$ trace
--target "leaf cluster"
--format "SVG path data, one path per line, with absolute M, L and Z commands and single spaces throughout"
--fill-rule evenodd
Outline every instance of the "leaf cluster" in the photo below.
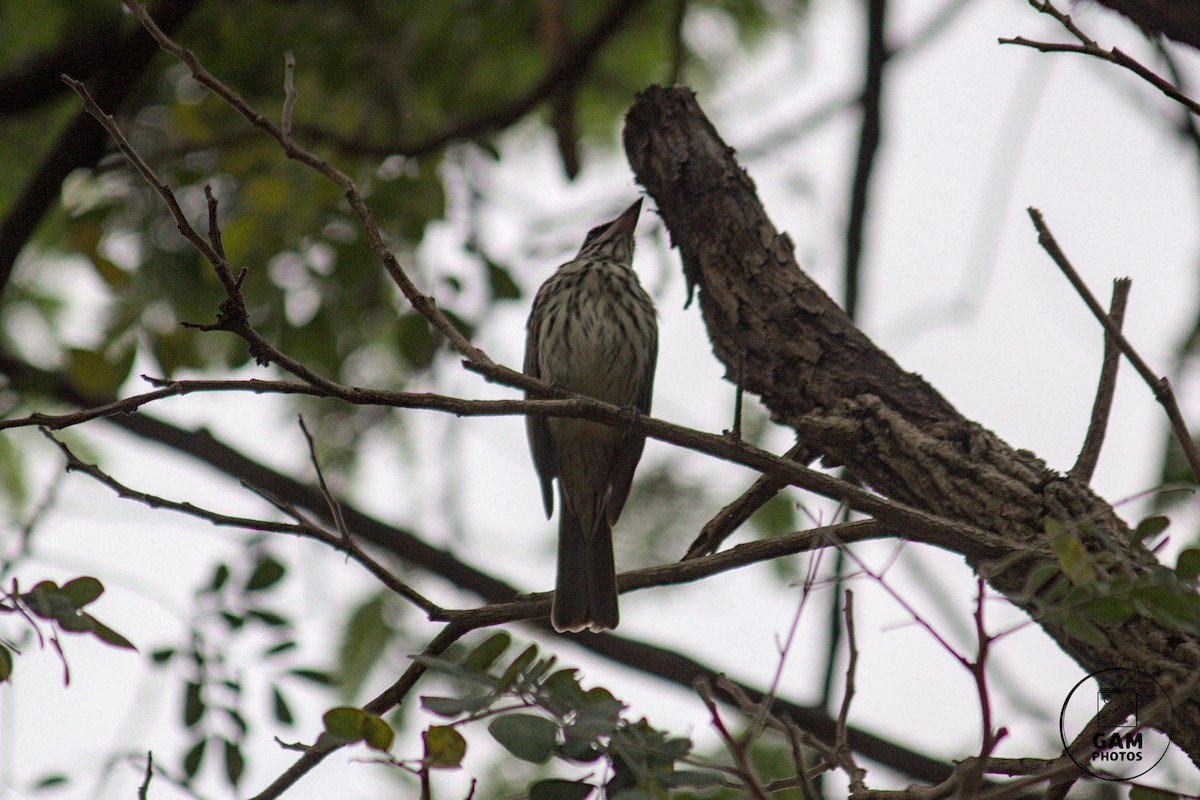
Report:
M 51 629 L 49 640 L 62 661 L 64 672 L 64 683 L 69 683 L 69 670 L 58 634 L 62 632 L 74 634 L 87 634 L 112 647 L 137 651 L 136 647 L 124 636 L 104 623 L 84 609 L 99 599 L 105 590 L 100 580 L 90 576 L 82 576 L 71 580 L 61 586 L 50 580 L 39 581 L 29 592 L 21 592 L 15 578 L 10 592 L 0 595 L 0 613 L 21 615 L 44 645 L 45 639 L 37 619 L 49 625 Z M 14 654 L 20 651 L 12 642 L 0 638 L 0 683 L 11 680 L 14 667 Z
M 271 716 L 279 724 L 290 728 L 295 722 L 284 678 L 329 686 L 333 680 L 322 671 L 292 667 L 285 659 L 297 649 L 296 627 L 288 613 L 269 602 L 270 593 L 287 577 L 287 566 L 266 550 L 257 549 L 245 565 L 218 563 L 206 584 L 197 591 L 198 614 L 191 624 L 187 641 L 181 645 L 156 649 L 150 654 L 152 662 L 162 668 L 172 664 L 182 681 L 181 725 L 189 740 L 180 765 L 184 782 L 192 782 L 208 759 L 219 757 L 226 782 L 236 789 L 247 766 L 243 743 L 252 726 L 248 720 L 256 716 L 247 713 L 242 672 L 234 656 L 236 639 L 254 634 L 267 640 L 255 656 L 267 667 L 274 666 L 278 674 L 269 679 Z
M 463 690 L 454 696 L 423 696 L 420 703 L 427 711 L 454 722 L 432 727 L 426 734 L 427 748 L 431 735 L 441 741 L 461 742 L 460 746 L 441 748 L 435 765 L 444 768 L 459 767 L 467 745 L 457 728 L 488 718 L 488 733 L 515 758 L 541 766 L 553 761 L 574 767 L 592 768 L 588 776 L 581 779 L 541 778 L 528 786 L 529 797 L 541 800 L 580 800 L 603 786 L 609 799 L 659 796 L 671 789 L 720 785 L 719 774 L 679 768 L 692 752 L 692 741 L 653 728 L 646 720 L 631 721 L 622 714 L 626 707 L 605 688 L 583 689 L 574 668 L 558 668 L 555 656 L 543 656 L 533 643 L 512 655 L 510 635 L 500 631 L 459 656 L 434 657 L 418 656 L 417 660 L 431 671 L 454 680 Z
M 1111 646 L 1104 627 L 1124 624 L 1138 615 L 1144 615 L 1172 628 L 1191 635 L 1200 635 L 1200 598 L 1195 591 L 1200 574 L 1200 548 L 1186 548 L 1179 555 L 1174 570 L 1161 565 L 1142 577 L 1114 570 L 1117 544 L 1108 539 L 1096 527 L 1084 522 L 1068 524 L 1049 518 L 1043 526 L 1055 560 L 1042 563 L 1031 571 L 1019 601 L 1023 599 L 1029 602 L 1036 618 L 1058 622 L 1070 636 L 1101 647 Z M 1168 517 L 1156 515 L 1145 518 L 1135 527 L 1129 548 L 1142 548 L 1152 543 L 1165 532 L 1170 523 Z M 1103 543 L 1103 547 L 1088 547 L 1083 540 Z

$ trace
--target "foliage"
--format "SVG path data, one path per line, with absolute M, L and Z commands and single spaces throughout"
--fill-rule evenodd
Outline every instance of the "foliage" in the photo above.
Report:
M 465 145 L 496 155 L 506 109 L 553 68 L 557 57 L 598 26 L 611 4 L 597 0 L 562 4 L 564 41 L 552 47 L 537 3 L 392 2 L 334 3 L 303 0 L 295 3 L 199 3 L 177 35 L 211 69 L 260 111 L 277 120 L 283 101 L 283 52 L 292 51 L 297 61 L 294 124 L 300 138 L 357 180 L 393 251 L 407 261 L 418 260 L 427 225 L 464 213 L 449 207 L 448 183 L 470 178 L 455 166 Z M 160 56 L 152 75 L 116 113 L 123 129 L 194 219 L 204 216 L 203 186 L 210 183 L 220 204 L 224 245 L 235 268 L 248 267 L 245 291 L 255 327 L 285 352 L 331 378 L 353 385 L 383 375 L 406 383 L 433 370 L 441 341 L 417 314 L 397 306 L 397 294 L 376 262 L 335 187 L 303 166 L 282 160 L 275 144 L 248 130 L 245 121 L 190 79 L 183 67 Z M 81 392 L 98 399 L 109 397 L 130 375 L 135 360 L 147 360 L 159 376 L 238 368 L 249 363 L 245 346 L 232 338 L 182 328 L 180 322 L 210 322 L 222 295 L 209 267 L 174 233 L 174 225 L 153 192 L 118 159 L 91 175 L 76 173 L 64 185 L 63 206 L 36 234 L 35 269 L 18 270 L 0 313 L 0 345 L 13 353 L 64 369 Z M 575 95 L 575 131 L 606 149 L 632 94 L 650 82 L 667 80 L 676 47 L 672 4 L 644 3 L 594 57 Z M 70 35 L 128 34 L 136 25 L 115 0 L 59 1 L 32 6 L 20 2 L 1 11 L 0 29 L 23 31 L 0 49 L 0 72 L 20 66 Z M 470 335 L 497 305 L 523 299 L 516 270 L 477 241 L 463 255 L 477 270 L 474 276 L 422 262 L 417 270 L 437 289 L 440 304 Z M 0 210 L 13 201 L 26 175 L 78 109 L 72 95 L 0 120 L 6 146 L 0 154 L 0 171 L 15 178 L 0 186 Z M 693 14 L 718 14 L 749 44 L 774 21 L 800 12 L 804 4 L 708 0 L 691 4 Z M 81 281 L 104 297 L 104 322 L 83 338 L 63 338 L 60 298 L 44 286 Z M 333 466 L 353 458 L 355 442 L 383 418 L 330 404 L 305 410 L 352 433 L 328 459 Z M 31 352 L 24 334 L 32 315 L 42 320 L 54 346 L 53 352 Z M 686 36 L 678 41 L 693 82 L 704 81 L 705 61 L 688 50 Z M 443 134 L 475 118 L 498 119 L 442 141 Z M 540 105 L 533 115 L 542 125 L 550 122 Z
M 423 696 L 420 703 L 429 712 L 452 721 L 448 727 L 454 729 L 490 718 L 487 730 L 513 757 L 540 766 L 554 760 L 570 766 L 590 768 L 589 777 L 581 780 L 539 779 L 528 787 L 529 796 L 551 799 L 583 798 L 602 785 L 611 799 L 660 796 L 671 789 L 711 787 L 722 783 L 718 773 L 680 768 L 693 751 L 691 741 L 655 729 L 644 719 L 633 722 L 622 715 L 625 706 L 604 688 L 582 689 L 575 668 L 558 668 L 555 656 L 542 656 L 533 643 L 510 656 L 511 636 L 497 632 L 457 658 L 418 656 L 417 661 L 436 673 L 453 679 L 463 690 L 457 696 Z M 458 767 L 465 750 L 465 739 L 457 760 L 443 758 L 434 765 L 443 768 Z M 426 735 L 449 736 L 441 731 L 448 726 L 432 726 Z
M 1186 548 L 1180 553 L 1174 570 L 1161 565 L 1145 577 L 1134 577 L 1114 571 L 1116 560 L 1111 550 L 1084 544 L 1084 537 L 1094 541 L 1103 534 L 1087 522 L 1068 525 L 1052 518 L 1045 521 L 1046 536 L 1057 560 L 1043 563 L 1031 571 L 1022 594 L 1012 599 L 1026 602 L 1036 609 L 1035 618 L 1060 623 L 1069 635 L 1097 646 L 1110 646 L 1104 627 L 1125 623 L 1140 613 L 1190 635 L 1200 634 L 1200 597 L 1196 592 L 1197 579 L 1200 574 L 1200 548 Z M 1145 518 L 1135 528 L 1131 548 L 1146 548 L 1166 531 L 1170 520 L 1158 515 Z
M 100 580 L 90 576 L 80 576 L 60 586 L 52 580 L 40 580 L 29 592 L 21 592 L 14 578 L 10 591 L 0 594 L 0 614 L 16 614 L 22 617 L 43 647 L 47 640 L 37 620 L 49 625 L 50 629 L 48 640 L 62 661 L 65 683 L 69 684 L 69 670 L 59 634 L 89 634 L 103 643 L 116 648 L 136 651 L 136 647 L 123 635 L 102 622 L 85 608 L 98 600 L 105 590 Z M 11 681 L 14 668 L 14 654 L 19 653 L 19 646 L 12 641 L 0 637 L 0 683 Z
M 152 662 L 161 668 L 172 667 L 182 682 L 181 726 L 189 739 L 179 767 L 183 782 L 193 781 L 208 758 L 219 758 L 226 781 L 236 788 L 245 770 L 247 757 L 242 744 L 251 729 L 251 720 L 264 716 L 246 708 L 244 680 L 235 654 L 234 639 L 245 638 L 255 642 L 263 676 L 268 677 L 271 719 L 287 728 L 295 723 L 286 685 L 298 681 L 328 686 L 334 681 L 322 671 L 292 666 L 288 657 L 297 649 L 297 628 L 289 613 L 270 603 L 270 591 L 280 585 L 288 573 L 285 565 L 268 551 L 252 543 L 249 564 L 218 563 L 206 584 L 197 593 L 197 616 L 190 622 L 187 640 L 177 646 L 155 649 L 150 655 Z

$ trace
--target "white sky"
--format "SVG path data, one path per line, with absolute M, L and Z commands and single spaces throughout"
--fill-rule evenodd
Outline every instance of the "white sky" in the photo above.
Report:
M 1024 208 L 1038 206 L 1084 279 L 1106 303 L 1112 277 L 1134 277 L 1125 331 L 1153 367 L 1167 369 L 1176 341 L 1195 313 L 1198 226 L 1196 158 L 1152 116 L 1177 112 L 1162 95 L 1111 65 L 995 44 L 999 36 L 1067 40 L 1055 24 L 1017 0 L 976 3 L 938 43 L 898 64 L 887 85 L 885 137 L 876 172 L 863 287 L 863 328 L 904 367 L 920 373 L 964 413 L 1063 471 L 1071 466 L 1086 428 L 1101 350 L 1101 331 L 1037 243 Z M 406 464 L 384 443 L 367 451 L 354 501 L 382 517 L 428 533 L 463 557 L 524 588 L 545 590 L 552 584 L 554 523 L 544 520 L 519 418 L 465 419 L 411 412 L 404 417 L 418 433 Z M 32 646 L 18 661 L 16 686 L 0 688 L 0 797 L 20 797 L 30 781 L 52 771 L 97 776 L 113 751 L 145 752 L 175 767 L 184 746 L 178 732 L 180 682 L 166 671 L 143 671 L 139 657 L 69 638 L 72 685 L 64 690 L 55 656 Z M 116 499 L 81 476 L 70 476 L 21 580 L 95 573 L 110 587 L 95 613 L 149 651 L 181 638 L 191 597 L 219 557 L 236 558 L 242 537 Z M 860 580 L 855 587 L 860 663 L 852 722 L 938 757 L 962 758 L 976 746 L 978 709 L 968 675 L 876 587 Z M 776 585 L 765 564 L 687 586 L 624 596 L 620 634 L 677 648 L 757 686 L 770 682 L 799 594 Z M 728 84 L 699 98 L 730 145 L 746 150 L 823 100 L 856 89 L 860 67 L 860 4 L 820 2 L 801 35 L 771 43 L 750 61 L 733 56 Z M 528 219 L 577 220 L 578 236 L 639 193 L 617 155 L 594 157 L 575 184 L 566 183 L 550 143 L 522 127 L 509 138 L 502 163 L 477 179 L 493 189 L 485 236 L 495 256 L 520 265 L 518 277 L 530 291 L 579 245 L 576 238 L 534 243 L 546 256 L 529 264 L 520 232 Z M 846 114 L 796 145 L 745 161 L 771 216 L 795 240 L 804 268 L 838 297 L 847 176 L 857 134 L 855 114 Z M 637 267 L 659 306 L 662 338 L 654 415 L 715 432 L 729 426 L 733 394 L 709 349 L 696 306 L 686 310 L 676 254 L 658 262 L 654 215 L 643 214 Z M 1059 706 L 1083 673 L 1034 627 L 998 642 L 992 665 L 997 723 L 1010 729 L 999 755 L 1054 756 Z M 207 425 L 251 455 L 305 476 L 303 440 L 269 398 L 200 395 L 159 404 L 152 412 L 189 425 Z M 1153 487 L 1164 423 L 1149 391 L 1123 366 L 1110 433 L 1093 485 L 1112 501 Z M 305 653 L 321 663 L 347 608 L 375 588 L 363 571 L 300 541 L 275 543 L 300 569 L 285 594 L 304 623 Z M 94 425 L 86 433 L 111 473 L 137 488 L 238 513 L 264 513 L 235 486 Z M 909 547 L 888 574 L 890 582 L 958 646 L 969 621 L 974 581 L 958 557 Z M 557 644 L 559 656 L 630 704 L 629 715 L 711 743 L 707 716 L 694 697 Z M 289 797 L 373 797 L 392 784 L 380 768 L 345 762 L 367 756 L 354 750 L 333 756 L 293 790 Z M 804 703 L 817 697 L 827 591 L 807 607 L 781 682 L 780 694 Z M 244 793 L 255 793 L 292 761 L 269 738 L 312 740 L 327 700 L 310 694 L 294 731 L 255 727 Z M 477 342 L 495 359 L 519 366 L 527 304 L 498 310 Z M 1155 63 L 1137 32 L 1117 17 L 1079 5 L 1074 16 L 1094 38 Z M 681 468 L 708 481 L 717 504 L 737 496 L 750 478 L 740 469 L 694 456 Z M 132 797 L 141 775 L 123 764 L 101 785 L 77 782 L 46 797 Z M 424 274 L 464 263 L 449 225 L 421 250 Z M 468 397 L 512 396 L 447 363 L 436 388 Z M 941 4 L 913 0 L 893 4 L 890 40 L 901 41 Z M 447 471 L 469 490 L 457 521 L 442 518 Z M 1161 767 L 1146 777 L 1159 784 L 1200 788 L 1195 772 Z M 874 566 L 885 564 L 896 545 L 877 542 L 854 550 Z M 420 587 L 447 605 L 474 603 L 433 580 Z M 1023 619 L 995 600 L 987 618 L 998 628 Z M 247 662 L 248 709 L 269 708 Z M 720 52 L 720 29 L 706 23 L 692 32 Z M 218 771 L 209 769 L 202 784 L 208 796 L 225 796 Z M 438 792 L 454 797 L 466 782 L 440 775 Z M 185 796 L 160 780 L 150 791 L 155 800 Z M 669 447 L 650 442 L 644 464 L 666 458 Z M 1200 58 L 1174 47 L 1197 81 Z M 417 739 L 408 735 L 394 752 L 418 756 Z M 1179 519 L 1173 550 L 1190 538 L 1187 520 Z M 467 734 L 473 748 L 487 738 L 481 725 Z M 1121 508 L 1129 520 L 1145 513 L 1136 502 Z M 875 770 L 872 785 L 895 785 L 895 779 Z M 965 315 L 946 314 L 954 300 L 968 307 Z M 37 434 L 26 431 L 17 441 L 34 448 Z M 941 611 L 932 585 L 951 599 Z

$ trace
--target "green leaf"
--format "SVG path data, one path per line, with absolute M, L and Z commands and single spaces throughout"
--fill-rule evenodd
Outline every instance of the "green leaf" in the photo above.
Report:
M 1130 788 L 1129 800 L 1178 800 L 1179 795 L 1173 792 L 1137 785 Z
M 269 627 L 285 627 L 291 624 L 290 620 L 277 613 L 264 609 L 250 609 L 246 611 L 246 616 L 256 620 Z
M 495 661 L 509 646 L 512 640 L 510 635 L 503 630 L 490 636 L 471 651 L 464 660 L 464 666 L 476 672 L 485 673 Z
M 293 724 L 294 718 L 289 705 L 281 691 L 278 687 L 272 686 L 273 706 L 274 718 L 281 723 L 289 726 Z
M 183 763 L 183 769 L 184 773 L 189 779 L 194 777 L 197 773 L 202 763 L 207 743 L 207 738 L 201 738 L 190 748 L 185 755 Z
M 38 791 L 59 786 L 66 785 L 70 780 L 68 776 L 61 774 L 51 774 L 40 779 L 35 783 L 33 788 Z
M 28 592 L 20 596 L 21 600 L 35 616 L 47 620 L 52 620 L 64 609 L 72 609 L 69 603 L 65 603 L 58 593 L 58 586 L 54 581 L 44 580 L 39 582 Z
M 11 650 L 1 642 L 0 645 L 0 684 L 10 680 L 14 666 L 14 662 Z
M 522 295 L 521 287 L 513 280 L 509 271 L 489 259 L 485 259 L 487 270 L 487 278 L 493 299 L 498 300 L 513 300 L 520 299 Z
M 299 646 L 296 641 L 288 639 L 278 643 L 266 649 L 263 653 L 264 657 L 272 657 L 295 649 Z
M 367 713 L 356 707 L 336 707 L 325 712 L 323 719 L 325 731 L 342 743 L 350 743 L 359 741 L 364 738 L 365 721 Z
M 320 686 L 326 687 L 333 686 L 337 683 L 336 679 L 329 673 L 325 671 L 310 669 L 299 668 L 288 671 L 288 674 Z
M 1063 627 L 1071 636 L 1084 642 L 1099 647 L 1110 647 L 1110 642 L 1102 631 L 1082 616 L 1073 614 L 1063 618 Z
M 1096 580 L 1096 573 L 1090 557 L 1075 531 L 1067 528 L 1058 520 L 1046 519 L 1044 525 L 1050 547 L 1057 557 L 1064 573 L 1073 585 L 1080 586 L 1091 584 Z
M 354 610 L 345 629 L 339 651 L 339 665 L 338 672 L 342 696 L 348 700 L 356 697 L 363 684 L 395 635 L 395 630 L 386 615 L 388 597 L 381 592 L 373 595 Z
M 1145 544 L 1150 540 L 1156 537 L 1168 528 L 1170 524 L 1170 519 L 1162 515 L 1153 515 L 1145 518 L 1139 522 L 1134 532 L 1134 541 Z
M 689 789 L 704 790 L 718 787 L 723 784 L 723 777 L 718 773 L 709 771 L 687 770 L 673 771 L 664 778 L 663 782 L 666 787 L 672 789 Z
M 1128 621 L 1136 614 L 1133 604 L 1119 597 L 1103 596 L 1089 601 L 1081 606 L 1080 611 L 1091 619 L 1104 624 L 1118 624 Z
M 61 587 L 60 592 L 71 601 L 76 608 L 81 608 L 93 602 L 103 594 L 104 588 L 101 582 L 94 577 L 84 576 L 69 581 Z
M 363 722 L 364 739 L 367 746 L 373 749 L 383 752 L 389 751 L 395 739 L 395 733 L 389 724 L 381 718 L 375 715 L 367 715 Z
M 224 563 L 219 563 L 215 569 L 212 577 L 205 591 L 210 594 L 215 593 L 221 589 L 226 584 L 231 573 L 228 565 Z
M 173 648 L 162 648 L 153 651 L 149 654 L 151 659 L 154 664 L 163 664 L 169 662 L 176 654 L 176 650 Z
M 766 538 L 772 537 L 791 532 L 797 529 L 797 508 L 795 502 L 788 492 L 781 492 L 772 497 L 750 516 L 749 522 Z
M 243 774 L 245 765 L 244 757 L 237 743 L 226 739 L 224 743 L 224 757 L 226 777 L 229 784 L 236 788 Z
M 206 710 L 206 706 L 203 700 L 201 684 L 193 682 L 188 682 L 185 687 L 183 718 L 186 727 L 192 727 L 202 718 Z
M 248 592 L 262 591 L 272 586 L 285 576 L 285 566 L 270 556 L 263 556 L 257 563 L 254 570 L 247 582 L 245 589 Z
M 498 680 L 497 685 L 499 691 L 508 691 L 539 653 L 535 644 L 531 644 L 513 660 Z
M 420 370 L 427 369 L 432 363 L 441 339 L 435 335 L 425 318 L 415 311 L 409 311 L 400 315 L 395 324 L 395 339 L 400 353 L 408 364 L 415 369 Z
M 475 327 L 473 324 L 449 309 L 443 308 L 442 310 L 447 319 L 466 339 L 470 340 L 474 336 Z
M 92 632 L 96 624 L 95 619 L 89 615 L 72 608 L 66 608 L 61 610 L 56 614 L 55 619 L 61 629 L 74 633 Z
M 536 782 L 529 787 L 529 800 L 583 800 L 595 791 L 595 787 L 582 781 L 569 781 L 561 779 L 547 779 Z
M 553 673 L 544 680 L 541 686 L 540 697 L 546 708 L 555 715 L 561 717 L 578 708 L 586 702 L 586 696 L 578 681 L 576 669 L 566 668 Z
M 91 633 L 98 639 L 108 645 L 119 648 L 131 650 L 136 652 L 137 648 L 124 636 L 90 615 L 87 615 L 91 621 Z
M 1175 572 L 1180 581 L 1194 581 L 1200 574 L 1200 549 L 1194 548 L 1186 548 L 1179 554 Z
M 470 695 L 462 697 L 450 697 L 422 696 L 420 700 L 422 707 L 432 713 L 442 717 L 451 718 L 481 710 L 488 707 L 496 699 L 494 695 Z
M 460 766 L 465 755 L 467 744 L 465 739 L 454 728 L 446 726 L 432 726 L 422 733 L 422 739 L 425 753 L 424 760 L 431 768 L 456 768 Z
M 557 724 L 542 717 L 525 714 L 509 714 L 494 718 L 488 726 L 488 730 L 495 739 L 517 758 L 537 764 L 544 764 L 549 760 L 557 743 L 559 728 Z
M 73 387 L 88 397 L 99 399 L 105 399 L 114 396 L 128 375 L 133 363 L 135 348 L 127 347 L 114 359 L 106 358 L 103 354 L 89 350 L 73 349 L 68 350 L 67 376 Z
M 1026 581 L 1022 594 L 1027 599 L 1032 600 L 1051 579 L 1061 574 L 1061 569 L 1058 563 L 1047 561 L 1036 566 L 1030 573 Z

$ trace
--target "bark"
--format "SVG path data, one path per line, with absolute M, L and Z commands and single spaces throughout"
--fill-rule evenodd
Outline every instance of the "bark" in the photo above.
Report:
M 1139 26 L 1149 35 L 1162 34 L 1172 39 L 1200 49 L 1200 11 L 1195 0 L 1098 0 L 1101 4 L 1122 14 Z
M 1028 612 L 1038 607 L 1022 594 L 1033 567 L 1054 559 L 1043 530 L 1046 519 L 1091 524 L 1080 536 L 1106 574 L 1122 573 L 1147 580 L 1161 566 L 1147 548 L 1131 544 L 1129 527 L 1086 484 L 1053 471 L 1031 452 L 1012 448 L 987 429 L 961 415 L 919 376 L 905 371 L 854 326 L 846 315 L 797 265 L 792 242 L 767 217 L 752 182 L 686 88 L 654 87 L 641 92 L 626 118 L 623 144 L 638 180 L 654 198 L 681 257 L 690 292 L 699 288 L 700 305 L 715 354 L 746 391 L 758 394 L 776 421 L 795 429 L 804 445 L 841 465 L 879 493 L 931 513 L 993 531 L 1009 544 L 1009 553 L 986 561 L 972 555 L 970 542 L 952 545 L 989 584 Z M 1043 615 L 1034 617 L 1049 635 L 1088 672 L 1115 666 L 1147 672 L 1172 691 L 1192 678 L 1200 667 L 1200 645 L 1193 637 L 1143 615 L 1104 629 L 1110 644 L 1101 647 L 1075 638 Z M 1200 704 L 1195 695 L 1174 698 L 1176 724 L 1159 727 L 1200 765 Z

